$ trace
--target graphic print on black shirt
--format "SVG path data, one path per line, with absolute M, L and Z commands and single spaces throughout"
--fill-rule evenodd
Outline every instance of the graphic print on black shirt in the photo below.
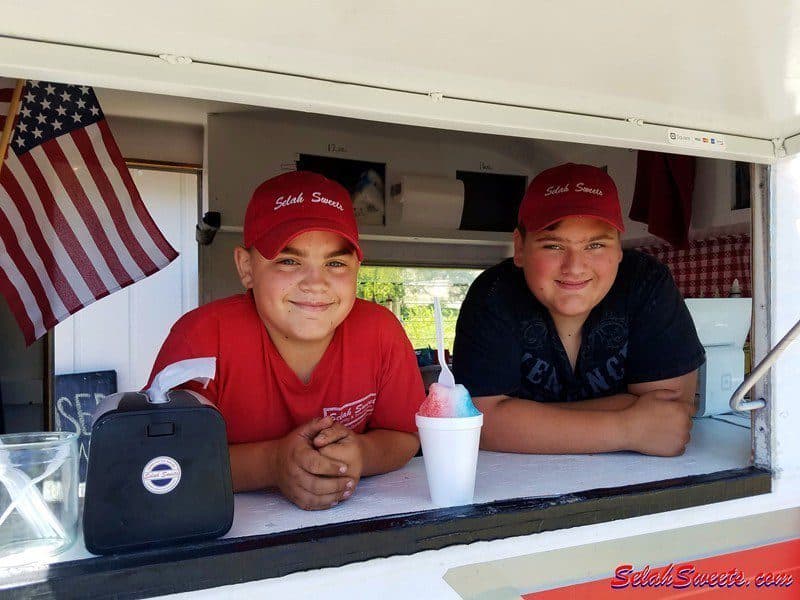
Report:
M 624 251 L 617 277 L 609 293 L 592 311 L 583 326 L 582 341 L 574 371 L 548 311 L 528 289 L 523 272 L 509 259 L 485 271 L 472 285 L 459 314 L 453 356 L 456 381 L 464 384 L 473 396 L 507 395 L 547 402 L 570 401 L 601 397 L 626 392 L 628 384 L 672 378 L 690 372 L 704 363 L 704 353 L 688 311 L 667 268 L 650 256 L 634 251 Z

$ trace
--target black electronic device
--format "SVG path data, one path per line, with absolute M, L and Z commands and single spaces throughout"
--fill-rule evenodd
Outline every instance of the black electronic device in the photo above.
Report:
M 233 518 L 233 499 L 228 448 L 224 420 L 215 407 L 190 391 L 174 390 L 166 393 L 164 403 L 152 403 L 146 392 L 128 392 L 108 396 L 98 409 L 92 428 L 83 519 L 84 536 L 87 549 L 92 553 L 103 554 L 168 545 L 218 537 L 230 530 Z

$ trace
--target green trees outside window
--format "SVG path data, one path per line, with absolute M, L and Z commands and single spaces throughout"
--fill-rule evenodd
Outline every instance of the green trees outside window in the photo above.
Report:
M 441 300 L 442 306 L 445 347 L 452 350 L 458 312 L 470 285 L 482 271 L 478 269 L 370 266 L 362 266 L 359 272 L 357 294 L 359 298 L 380 303 L 393 311 L 401 321 L 414 348 L 435 348 L 436 342 L 433 309 L 433 297 L 438 296 Z

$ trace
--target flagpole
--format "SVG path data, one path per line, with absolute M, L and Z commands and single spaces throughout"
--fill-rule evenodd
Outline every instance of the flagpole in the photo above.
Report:
M 10 143 L 22 91 L 25 83 L 25 79 L 18 79 L 13 93 L 5 124 L 0 141 L 0 172 L 2 169 L 7 149 Z

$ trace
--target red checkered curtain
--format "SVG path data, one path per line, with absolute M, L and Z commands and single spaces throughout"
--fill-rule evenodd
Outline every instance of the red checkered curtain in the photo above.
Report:
M 749 235 L 743 234 L 690 241 L 688 249 L 676 249 L 668 245 L 641 247 L 637 250 L 653 255 L 669 267 L 680 291 L 685 298 L 720 297 L 728 297 L 734 278 L 738 280 L 744 297 L 752 297 L 751 278 L 751 244 Z

